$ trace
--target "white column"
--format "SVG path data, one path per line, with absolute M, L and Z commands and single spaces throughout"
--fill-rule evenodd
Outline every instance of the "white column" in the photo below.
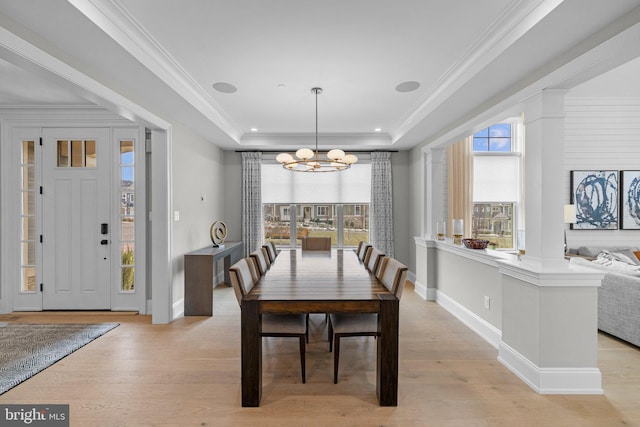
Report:
M 563 191 L 565 187 L 563 183 L 569 178 L 564 173 L 564 101 L 565 91 L 554 90 L 541 92 L 525 102 L 525 112 L 524 191 L 526 258 L 528 262 L 541 263 L 545 260 L 562 260 L 564 256 Z
M 152 234 L 151 242 L 153 246 L 152 255 L 151 279 L 152 293 L 152 324 L 166 324 L 174 320 L 173 299 L 173 274 L 172 267 L 173 263 L 172 244 L 172 207 L 171 144 L 171 128 L 165 131 L 159 130 L 152 130 L 152 149 L 151 156 L 152 168 L 151 177 L 152 183 L 151 187 L 152 197 L 152 220 L 151 224 Z
M 563 164 L 564 116 L 564 91 L 543 91 L 525 102 L 524 198 L 525 208 L 526 253 L 521 261 L 514 260 L 499 262 L 499 268 L 502 275 L 502 333 L 498 359 L 539 393 L 550 394 L 602 394 L 601 375 L 597 365 L 597 289 L 604 274 L 596 270 L 572 267 L 564 258 L 563 190 L 569 177 L 565 176 Z
M 435 226 L 436 222 L 441 221 L 447 221 L 447 214 L 446 209 L 447 203 L 446 194 L 447 190 L 446 175 L 446 148 L 440 147 L 434 148 L 427 148 L 424 153 L 425 158 L 424 200 L 424 237 L 434 239 L 436 233 Z

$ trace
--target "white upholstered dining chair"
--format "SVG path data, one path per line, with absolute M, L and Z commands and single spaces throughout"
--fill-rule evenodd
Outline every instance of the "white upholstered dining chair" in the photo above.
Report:
M 266 249 L 269 259 L 270 263 L 272 264 L 275 260 L 278 254 L 274 243 L 270 241 L 262 246 L 262 247 Z
M 377 272 L 383 258 L 384 258 L 385 254 L 375 247 L 371 246 L 366 253 L 364 261 L 366 268 L 370 271 L 375 275 Z
M 262 337 L 295 337 L 299 338 L 300 355 L 302 378 L 302 383 L 306 383 L 306 363 L 305 359 L 308 324 L 307 315 L 303 314 L 268 314 L 266 313 L 262 315 Z M 253 287 L 258 279 L 258 274 L 256 270 L 255 262 L 249 258 L 243 258 L 228 269 L 236 297 L 239 304 L 241 307 L 242 299 Z
M 328 327 L 330 351 L 334 351 L 334 384 L 338 383 L 339 354 L 340 350 L 340 340 L 342 337 L 365 336 L 378 336 L 378 313 L 333 313 L 329 315 L 329 323 Z M 383 257 L 376 277 L 382 282 L 385 287 L 399 299 L 401 298 L 406 280 L 408 268 L 393 258 Z
M 358 257 L 360 261 L 364 262 L 365 257 L 368 250 L 372 245 L 371 245 L 368 243 L 362 243 L 359 247 L 357 254 Z
M 256 267 L 257 267 L 257 271 L 260 277 L 264 275 L 270 266 L 270 262 L 269 257 L 267 253 L 267 249 L 265 247 L 261 247 L 255 251 L 250 254 L 250 257 L 254 259 Z

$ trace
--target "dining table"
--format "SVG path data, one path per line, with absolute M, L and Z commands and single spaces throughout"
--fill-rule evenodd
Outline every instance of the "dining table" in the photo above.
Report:
M 332 313 L 378 313 L 378 328 L 376 374 L 376 392 L 380 406 L 397 406 L 398 380 L 398 356 L 399 300 L 367 268 L 352 249 L 334 249 L 327 251 L 305 251 L 297 250 L 282 250 L 268 271 L 243 298 L 241 304 L 241 331 L 242 407 L 256 407 L 260 405 L 262 386 L 262 354 L 261 315 L 265 313 L 282 314 Z

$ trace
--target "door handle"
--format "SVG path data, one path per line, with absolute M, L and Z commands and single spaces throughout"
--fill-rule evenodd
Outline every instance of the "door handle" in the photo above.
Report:
M 104 239 L 102 240 L 101 240 L 100 244 L 102 245 L 106 245 L 110 242 L 108 240 Z

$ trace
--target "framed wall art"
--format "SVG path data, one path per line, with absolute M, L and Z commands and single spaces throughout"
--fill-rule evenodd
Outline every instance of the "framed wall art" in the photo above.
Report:
M 592 230 L 613 230 L 618 228 L 618 170 L 585 170 L 583 171 L 571 171 L 571 203 L 576 206 L 576 223 L 571 225 L 571 229 Z
M 620 171 L 620 228 L 630 230 L 640 230 L 640 171 L 635 170 Z

